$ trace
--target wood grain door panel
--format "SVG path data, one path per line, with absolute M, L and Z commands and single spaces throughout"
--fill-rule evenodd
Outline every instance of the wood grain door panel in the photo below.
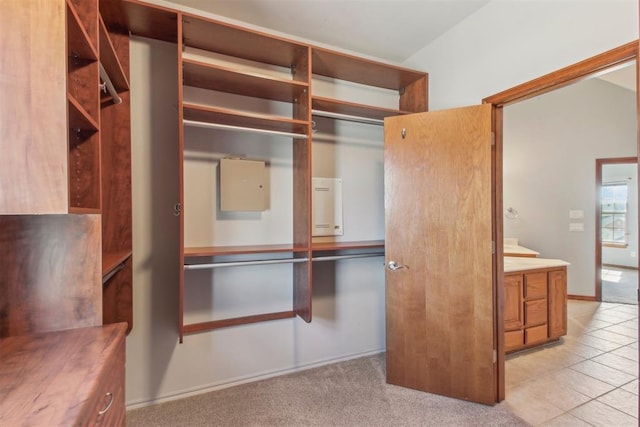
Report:
M 497 378 L 493 359 L 495 338 L 494 293 L 495 288 L 492 267 L 491 105 L 483 105 L 452 110 L 413 114 L 385 119 L 385 159 L 386 262 L 395 261 L 406 268 L 386 272 L 387 336 L 387 381 L 393 384 L 457 398 L 484 403 L 494 403 L 497 399 Z

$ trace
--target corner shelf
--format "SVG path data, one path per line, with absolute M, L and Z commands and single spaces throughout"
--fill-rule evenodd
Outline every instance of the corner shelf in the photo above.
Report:
M 313 96 L 312 99 L 312 108 L 314 112 L 316 111 L 332 113 L 339 115 L 354 116 L 354 118 L 361 118 L 365 119 L 378 120 L 382 121 L 386 117 L 395 116 L 405 114 L 410 114 L 410 112 L 366 105 L 335 99 Z
M 129 90 L 129 83 L 121 63 L 118 57 L 102 17 L 100 15 L 99 23 L 100 61 L 112 82 L 117 92 L 121 92 Z
M 82 106 L 75 98 L 72 94 L 68 93 L 67 96 L 69 112 L 69 127 L 70 131 L 73 130 L 92 133 L 98 131 L 99 127 L 97 122 Z
M 69 57 L 76 56 L 85 59 L 95 61 L 99 58 L 95 47 L 92 43 L 90 37 L 82 24 L 75 7 L 71 1 L 67 0 L 66 4 L 67 10 L 67 38 L 68 42 L 67 53 Z

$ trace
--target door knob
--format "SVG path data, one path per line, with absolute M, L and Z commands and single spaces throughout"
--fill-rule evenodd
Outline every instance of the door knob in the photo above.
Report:
M 408 266 L 399 264 L 394 261 L 390 261 L 388 264 L 388 268 L 392 271 L 395 271 L 401 269 L 406 269 L 410 268 Z

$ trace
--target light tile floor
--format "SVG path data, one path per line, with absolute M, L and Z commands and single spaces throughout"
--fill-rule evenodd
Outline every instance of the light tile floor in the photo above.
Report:
M 638 305 L 631 305 L 570 300 L 568 304 L 568 333 L 559 343 L 506 356 L 506 399 L 502 403 L 527 422 L 535 426 L 638 426 L 638 364 Z

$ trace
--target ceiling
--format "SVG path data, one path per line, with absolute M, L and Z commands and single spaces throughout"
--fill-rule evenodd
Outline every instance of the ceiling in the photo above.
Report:
M 404 61 L 422 48 L 489 2 L 489 0 L 215 0 L 165 0 L 164 2 L 208 12 L 314 42 L 340 48 L 355 53 L 397 63 Z

